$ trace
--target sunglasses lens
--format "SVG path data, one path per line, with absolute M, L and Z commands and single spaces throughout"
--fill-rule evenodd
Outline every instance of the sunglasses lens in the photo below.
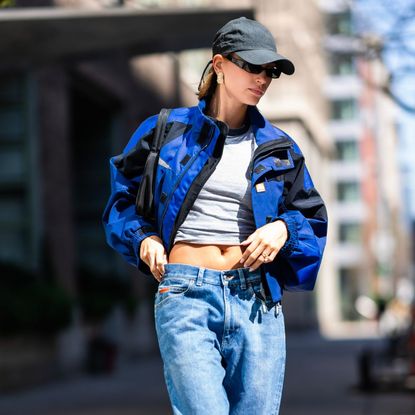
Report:
M 264 68 L 263 66 L 259 65 L 251 64 L 241 59 L 237 59 L 231 55 L 227 55 L 226 58 L 237 65 L 238 66 L 248 72 L 254 74 L 259 74 L 263 71 L 265 70 L 267 76 L 275 79 L 280 77 L 281 71 L 277 67 L 271 68 Z
M 271 68 L 267 73 L 268 77 L 269 75 L 270 77 L 276 79 L 274 78 L 279 78 L 281 73 L 281 71 L 277 68 Z
M 265 69 L 261 67 L 263 66 L 251 64 L 247 63 L 245 63 L 247 71 L 254 74 L 258 74 L 260 73 Z
M 276 67 L 272 68 L 267 68 L 267 69 L 260 65 L 255 65 L 246 63 L 246 70 L 251 73 L 256 74 L 258 74 L 265 70 L 268 77 L 275 78 L 279 78 L 281 71 L 277 68 Z

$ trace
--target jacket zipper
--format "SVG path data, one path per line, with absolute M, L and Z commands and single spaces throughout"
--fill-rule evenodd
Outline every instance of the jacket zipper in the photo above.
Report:
M 214 128 L 210 134 L 210 136 L 208 142 L 190 159 L 185 168 L 182 172 L 179 177 L 176 181 L 172 191 L 171 190 L 169 198 L 165 201 L 165 205 L 162 216 L 161 221 L 160 235 L 162 238 L 163 234 L 163 229 L 164 219 L 168 209 L 171 199 L 173 196 L 175 191 L 181 182 L 183 177 L 187 172 L 201 152 L 205 150 L 211 142 L 213 136 Z M 178 215 L 181 212 L 179 211 Z
M 184 206 L 183 204 L 177 215 L 175 221 L 170 237 L 169 243 L 167 249 L 169 252 L 175 236 L 179 227 L 183 222 L 184 218 L 186 217 L 190 207 L 187 208 L 187 212 L 183 210 Z M 212 165 L 210 169 L 210 174 L 206 174 L 204 177 L 200 176 L 203 174 L 206 167 L 206 163 L 203 167 L 199 175 L 195 179 L 189 189 L 189 193 L 192 189 L 193 186 L 197 184 L 197 180 L 201 178 L 200 187 L 201 189 L 209 178 L 215 169 L 215 168 L 221 159 L 221 157 L 216 159 L 215 158 L 213 166 Z M 220 138 L 218 136 L 218 141 Z M 178 220 L 182 218 L 183 220 Z

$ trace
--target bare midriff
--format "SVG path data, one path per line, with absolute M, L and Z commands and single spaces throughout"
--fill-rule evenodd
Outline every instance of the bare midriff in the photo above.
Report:
M 244 266 L 239 262 L 245 249 L 245 246 L 235 245 L 225 245 L 195 244 L 184 242 L 177 242 L 173 247 L 170 253 L 168 260 L 169 263 L 178 263 L 219 270 L 236 269 Z

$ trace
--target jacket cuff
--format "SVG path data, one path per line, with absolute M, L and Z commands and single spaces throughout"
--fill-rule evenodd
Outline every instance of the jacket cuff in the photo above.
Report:
M 145 274 L 151 274 L 150 270 L 146 263 L 140 259 L 140 246 L 142 241 L 146 238 L 153 235 L 158 235 L 154 228 L 148 226 L 144 226 L 139 228 L 135 234 L 134 234 L 132 242 L 133 242 L 133 249 L 137 259 L 136 264 L 138 270 Z
M 286 224 L 288 233 L 288 237 L 285 243 L 281 249 L 280 248 L 279 254 L 285 257 L 289 256 L 295 249 L 298 245 L 298 238 L 297 225 L 295 219 L 288 215 L 284 214 L 274 220 L 282 220 Z

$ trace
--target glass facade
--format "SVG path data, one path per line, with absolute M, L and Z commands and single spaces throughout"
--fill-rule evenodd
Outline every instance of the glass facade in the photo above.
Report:
M 338 13 L 330 14 L 328 17 L 327 25 L 329 33 L 333 35 L 342 35 L 351 36 L 353 33 L 352 18 L 350 10 L 348 10 Z
M 359 315 L 356 310 L 355 303 L 359 295 L 360 290 L 359 287 L 359 272 L 353 268 L 349 268 L 343 267 L 339 269 L 340 289 L 341 309 L 342 319 L 351 321 L 359 319 Z
M 329 66 L 331 75 L 338 75 L 342 76 L 347 75 L 351 75 L 356 74 L 355 63 L 353 56 L 349 54 L 345 54 L 333 53 L 330 58 Z
M 336 153 L 336 159 L 340 161 L 344 161 L 349 162 L 354 161 L 358 161 L 360 157 L 359 150 L 358 142 L 355 140 L 347 140 L 343 141 L 339 141 L 335 143 Z
M 360 186 L 358 182 L 356 181 L 344 181 L 342 182 L 338 182 L 337 185 L 337 200 L 341 202 L 356 202 L 359 200 L 360 196 Z
M 109 166 L 109 158 L 114 155 L 113 145 L 117 122 L 117 104 L 93 84 L 77 80 L 71 90 L 71 135 L 72 181 L 77 257 L 77 267 L 104 274 L 117 271 L 117 253 L 107 245 L 101 220 L 102 214 L 110 193 Z
M 352 120 L 356 118 L 357 112 L 357 107 L 355 99 L 351 98 L 335 100 L 332 101 L 332 111 L 331 118 L 335 120 Z
M 31 160 L 28 129 L 29 115 L 27 99 L 27 81 L 24 75 L 4 74 L 0 76 L 0 206 L 0 261 L 24 264 L 30 262 L 32 256 L 31 249 L 31 233 L 32 229 L 31 216 L 31 196 L 30 192 Z
M 360 243 L 361 241 L 361 225 L 358 223 L 341 223 L 339 229 L 339 238 L 340 242 L 345 243 Z

